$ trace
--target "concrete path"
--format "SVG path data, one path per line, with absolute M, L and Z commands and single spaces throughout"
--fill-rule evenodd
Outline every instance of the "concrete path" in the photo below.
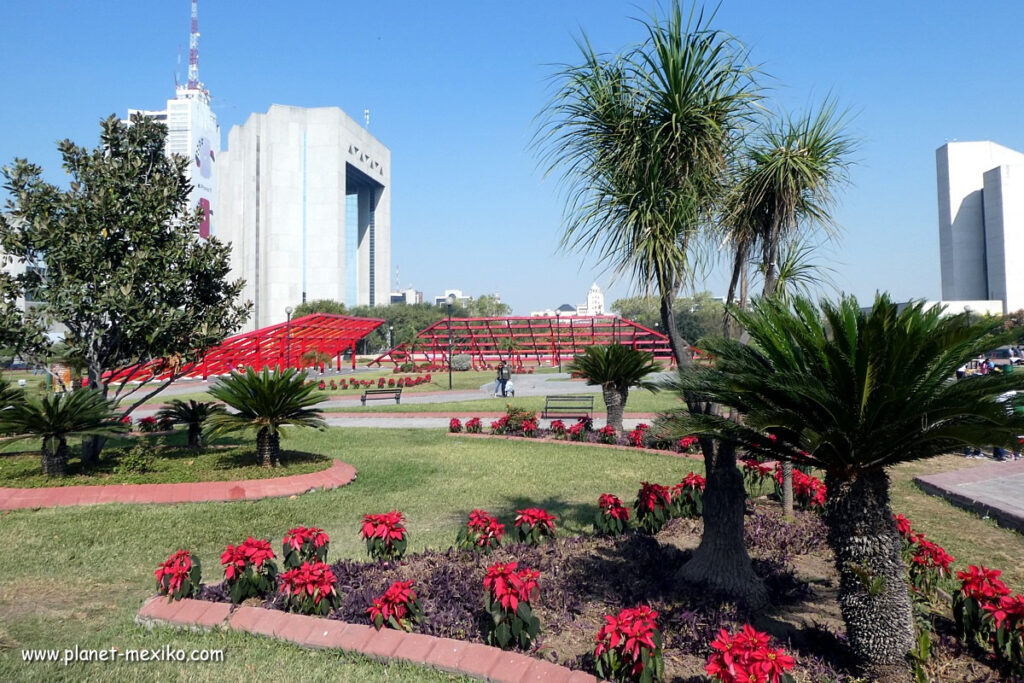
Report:
M 1024 532 L 1024 459 L 1014 461 L 994 462 L 971 468 L 936 474 L 920 476 L 914 479 L 927 493 L 943 497 L 958 506 L 995 519 L 1003 526 Z

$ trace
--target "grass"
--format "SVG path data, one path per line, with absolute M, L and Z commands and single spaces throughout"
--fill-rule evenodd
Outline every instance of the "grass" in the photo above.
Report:
M 137 437 L 133 439 L 119 439 L 112 442 L 103 451 L 98 466 L 83 471 L 79 458 L 73 457 L 68 464 L 68 476 L 63 478 L 43 477 L 38 449 L 0 455 L 0 487 L 26 488 L 52 486 L 167 483 L 258 479 L 302 474 L 326 469 L 333 460 L 325 455 L 291 451 L 282 454 L 282 466 L 272 469 L 260 468 L 253 444 L 214 447 L 197 454 L 185 447 L 186 436 L 182 429 L 167 437 Z M 138 443 L 144 444 L 153 457 L 146 473 L 119 472 L 119 463 L 124 460 L 131 448 Z
M 396 405 L 391 402 L 383 402 L 379 405 L 328 406 L 323 409 L 325 413 L 353 412 L 393 413 L 436 412 L 469 413 L 476 412 L 504 412 L 507 405 L 540 412 L 544 408 L 545 399 L 542 395 L 527 397 L 492 398 L 436 403 L 407 403 Z M 635 390 L 630 392 L 626 406 L 626 412 L 649 413 L 658 413 L 681 405 L 679 399 L 673 394 L 666 392 L 653 392 L 645 390 Z M 594 410 L 600 413 L 606 410 L 603 396 L 599 393 L 594 395 Z

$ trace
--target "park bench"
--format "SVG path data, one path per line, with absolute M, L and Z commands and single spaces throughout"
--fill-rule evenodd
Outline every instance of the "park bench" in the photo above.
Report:
M 368 389 L 364 391 L 361 397 L 361 402 L 364 407 L 367 400 L 373 400 L 394 398 L 396 405 L 400 404 L 400 400 L 402 392 L 401 388 L 393 389 Z
M 594 395 L 555 395 L 545 397 L 545 405 L 541 417 L 547 419 L 575 418 L 577 419 L 590 418 L 593 411 Z

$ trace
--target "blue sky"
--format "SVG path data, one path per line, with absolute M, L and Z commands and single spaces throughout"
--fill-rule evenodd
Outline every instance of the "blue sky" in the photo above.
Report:
M 599 50 L 616 51 L 642 38 L 642 28 L 632 19 L 655 7 L 653 3 L 612 0 L 518 0 L 514 2 L 361 2 L 200 0 L 200 75 L 212 93 L 225 144 L 229 128 L 276 103 L 303 106 L 339 106 L 358 120 L 371 109 L 371 132 L 392 149 L 392 262 L 400 267 L 401 281 L 431 296 L 453 287 L 474 294 L 498 291 L 516 312 L 583 301 L 592 279 L 607 288 L 612 278 L 584 256 L 556 251 L 563 224 L 557 185 L 541 176 L 528 146 L 535 116 L 547 99 L 552 64 L 577 61 L 574 37 L 584 30 Z M 830 91 L 856 114 L 850 131 L 863 140 L 837 215 L 843 231 L 837 244 L 821 254 L 840 289 L 864 298 L 886 289 L 898 298 L 937 298 L 940 292 L 934 150 L 948 140 L 990 139 L 1023 150 L 1024 55 L 1019 48 L 1024 2 L 1006 0 L 966 4 L 952 1 L 836 3 L 806 0 L 724 0 L 715 25 L 741 38 L 769 76 L 773 99 L 784 109 L 812 106 Z M 54 141 L 66 137 L 91 146 L 97 142 L 99 118 L 130 108 L 160 108 L 171 95 L 178 51 L 187 65 L 188 0 L 8 1 L 0 3 L 6 59 L 0 74 L 0 164 L 20 155 L 44 166 L 51 180 L 62 180 Z M 723 267 L 698 286 L 724 294 Z M 629 294 L 628 281 L 612 284 L 609 299 Z

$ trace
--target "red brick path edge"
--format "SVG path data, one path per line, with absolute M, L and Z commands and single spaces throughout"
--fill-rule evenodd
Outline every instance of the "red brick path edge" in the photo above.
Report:
M 572 441 L 568 439 L 556 439 L 514 436 L 495 434 L 452 432 L 447 432 L 447 436 L 461 438 L 491 438 L 568 446 L 589 447 L 594 447 L 644 453 L 681 458 L 688 458 L 703 461 L 703 456 L 699 454 L 676 453 L 672 451 L 644 448 L 639 448 L 631 446 Z
M 234 607 L 230 604 L 186 599 L 169 603 L 165 597 L 154 596 L 145 602 L 135 618 L 136 623 L 147 626 L 170 625 L 204 630 L 218 628 L 245 632 L 291 642 L 303 647 L 319 649 L 332 648 L 365 655 L 380 661 L 395 659 L 483 680 L 506 683 L 523 683 L 529 681 L 549 681 L 553 683 L 598 683 L 594 676 L 520 654 L 480 644 L 388 629 L 376 630 L 369 626 L 248 606 Z
M 319 489 L 327 490 L 346 485 L 356 478 L 356 469 L 349 464 L 336 460 L 329 468 L 318 472 L 267 479 L 209 482 L 157 484 L 133 484 L 28 488 L 0 488 L 0 510 L 27 509 L 111 503 L 171 503 L 250 500 L 296 495 Z

